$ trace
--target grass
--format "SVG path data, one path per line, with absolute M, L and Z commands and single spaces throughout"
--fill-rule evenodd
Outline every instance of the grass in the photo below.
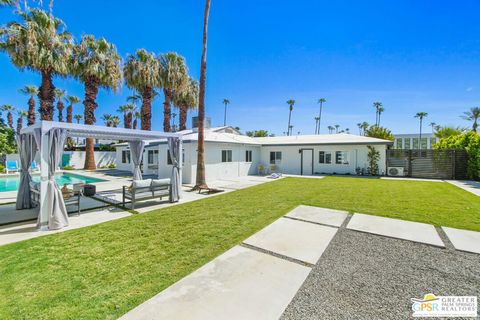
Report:
M 333 208 L 460 228 L 480 231 L 480 198 L 446 183 L 329 177 L 321 180 L 289 178 L 242 190 L 97 225 L 38 238 L 0 247 L 0 319 L 115 319 L 219 255 L 300 204 Z

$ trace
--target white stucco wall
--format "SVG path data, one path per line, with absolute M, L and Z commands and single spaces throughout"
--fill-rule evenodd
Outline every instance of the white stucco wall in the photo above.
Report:
M 117 155 L 115 151 L 95 151 L 94 154 L 96 166 L 98 168 L 106 166 L 110 164 L 116 164 L 117 160 Z M 70 165 L 74 166 L 76 170 L 84 167 L 85 159 L 85 151 L 65 151 L 64 154 L 70 154 Z M 7 160 L 17 160 L 20 166 L 19 155 L 17 154 L 11 154 L 7 156 Z M 39 158 L 37 153 L 36 161 L 39 163 Z

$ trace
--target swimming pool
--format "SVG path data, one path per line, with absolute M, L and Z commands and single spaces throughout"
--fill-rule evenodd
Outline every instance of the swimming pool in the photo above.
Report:
M 55 175 L 55 180 L 60 187 L 66 184 L 70 185 L 80 183 L 93 183 L 107 181 L 102 179 L 94 178 L 80 175 L 69 173 L 60 173 Z M 18 190 L 19 182 L 19 175 L 9 176 L 0 177 L 0 192 L 14 191 Z M 40 182 L 40 175 L 33 175 L 32 177 L 33 181 Z

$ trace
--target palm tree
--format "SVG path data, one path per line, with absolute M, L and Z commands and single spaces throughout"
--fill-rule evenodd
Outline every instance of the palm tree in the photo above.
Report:
M 379 110 L 382 106 L 382 103 L 380 102 L 374 102 L 373 105 L 375 107 L 376 111 L 376 116 L 375 125 L 378 126 L 379 124 Z
M 294 103 L 295 105 L 295 100 L 291 99 L 290 99 L 286 102 L 289 106 L 289 115 L 287 131 L 287 135 L 291 135 L 290 128 L 291 120 L 291 116 L 293 109 Z
M 334 129 L 334 127 L 330 126 L 328 126 L 329 134 L 333 134 L 332 133 Z
M 133 125 L 133 129 L 137 129 L 137 122 L 138 122 L 137 120 L 141 118 L 141 116 L 140 112 L 137 111 L 136 113 L 135 111 Z
M 33 85 L 26 85 L 25 87 L 19 90 L 22 94 L 29 96 L 28 105 L 28 116 L 27 125 L 29 126 L 34 124 L 35 122 L 35 97 L 38 93 L 38 87 L 37 87 Z
M 76 114 L 75 116 L 74 114 L 74 118 L 77 122 L 77 124 L 79 124 L 81 119 L 84 117 L 80 114 Z
M 105 125 L 105 126 L 110 127 L 112 126 L 112 117 L 114 117 L 110 114 L 103 114 L 102 118 L 100 118 L 104 121 Z
M 130 129 L 132 128 L 133 114 L 134 110 L 135 112 L 135 105 L 131 104 L 121 105 L 117 110 L 117 112 L 124 114 L 123 115 L 124 128 Z
M 94 112 L 97 107 L 96 98 L 100 87 L 117 91 L 121 84 L 122 78 L 121 64 L 121 59 L 114 45 L 108 42 L 103 37 L 97 40 L 91 35 L 84 35 L 79 45 L 75 46 L 73 64 L 74 76 L 84 83 L 85 91 L 85 98 L 83 103 L 85 107 L 84 116 L 84 123 L 88 125 L 93 125 L 96 121 Z M 84 170 L 95 170 L 94 147 L 94 142 L 92 138 L 86 138 L 86 150 Z
M 144 49 L 140 49 L 135 52 L 135 55 L 129 55 L 124 66 L 124 75 L 127 86 L 128 87 L 139 92 L 142 100 L 141 113 L 141 130 L 151 130 L 152 106 L 152 101 L 154 97 L 154 88 L 160 86 L 160 64 L 159 60 L 155 58 L 154 54 L 148 52 Z M 131 128 L 131 121 L 129 121 L 129 128 Z
M 7 121 L 8 125 L 12 130 L 13 128 L 13 117 L 12 112 L 16 110 L 15 109 L 12 105 L 4 104 L 6 105 L 2 105 L 0 108 L 3 112 L 7 112 Z
M 472 121 L 473 122 L 472 127 L 472 131 L 477 132 L 478 125 L 478 121 L 480 118 L 480 107 L 472 107 L 469 111 L 465 112 L 462 118 L 468 121 Z
M 121 122 L 120 118 L 118 116 L 114 115 L 111 118 L 111 126 L 115 128 L 118 127 L 118 126 Z
M 66 91 L 61 89 L 55 89 L 55 93 L 57 100 L 58 117 L 58 121 L 61 122 L 63 122 L 63 112 L 64 106 L 63 99 L 64 99 L 66 95 Z
M 28 116 L 28 112 L 26 111 L 17 111 L 18 118 L 17 121 L 17 128 L 16 130 L 17 134 L 20 134 L 21 129 L 22 131 L 23 123 L 23 118 Z
M 432 134 L 436 133 L 435 132 L 435 129 L 437 125 L 435 122 L 430 122 L 429 126 L 431 126 L 432 130 Z
M 207 59 L 208 24 L 209 13 L 210 9 L 210 0 L 206 0 L 204 15 L 203 32 L 203 44 L 202 51 L 200 75 L 198 111 L 198 135 L 197 158 L 196 183 L 194 189 L 206 186 L 205 169 L 205 150 L 204 131 L 205 109 L 205 93 L 206 81 Z
M 337 124 L 334 126 L 337 134 L 339 133 L 339 129 L 340 125 Z
M 315 125 L 316 123 L 315 130 L 315 134 L 319 133 L 318 132 L 318 128 L 320 119 L 320 117 L 316 117 L 314 118 L 315 120 Z
M 165 99 L 164 104 L 164 117 L 163 128 L 165 132 L 170 132 L 171 103 L 175 96 L 184 90 L 186 90 L 189 84 L 188 68 L 183 57 L 174 52 L 170 52 L 159 56 L 160 64 L 160 70 L 161 86 L 163 89 Z
M 176 131 L 175 119 L 177 115 L 174 111 L 172 114 L 171 112 L 172 122 L 171 127 L 171 131 L 174 132 Z
M 380 126 L 381 114 L 386 110 L 382 107 L 379 107 L 378 110 L 378 122 L 377 126 Z
M 318 119 L 319 117 L 318 123 L 317 130 L 316 134 L 320 134 L 321 115 L 322 114 L 323 104 L 324 102 L 325 104 L 326 100 L 325 98 L 321 98 L 318 100 L 319 106 L 320 104 Z
M 361 123 L 361 127 L 363 131 L 363 135 L 365 135 L 368 128 L 369 128 L 369 124 L 368 123 L 364 121 L 364 122 Z
M 231 103 L 230 102 L 228 99 L 224 98 L 223 100 L 224 108 L 224 126 L 226 126 L 226 121 L 227 109 L 227 105 Z
M 38 96 L 40 103 L 40 114 L 42 120 L 53 120 L 54 112 L 55 88 L 52 80 L 54 76 L 66 76 L 69 72 L 69 62 L 71 58 L 72 48 L 72 38 L 70 34 L 64 31 L 64 23 L 59 19 L 54 17 L 51 13 L 47 13 L 40 9 L 32 9 L 25 12 L 18 12 L 24 23 L 12 22 L 5 27 L 0 29 L 0 49 L 9 54 L 13 64 L 21 69 L 26 69 L 35 71 L 41 74 L 41 85 L 38 92 Z
M 68 107 L 67 108 L 67 114 L 66 119 L 67 123 L 72 123 L 73 113 L 73 107 L 74 105 L 79 103 L 80 101 L 80 99 L 76 96 L 68 96 L 67 99 L 69 103 Z
M 423 148 L 422 147 L 422 130 L 423 118 L 427 117 L 428 115 L 428 113 L 424 112 L 418 112 L 414 117 L 419 119 L 420 126 L 419 139 L 419 149 Z
M 190 83 L 187 89 L 174 96 L 174 105 L 178 107 L 179 111 L 179 130 L 185 130 L 186 126 L 187 116 L 188 110 L 192 110 L 197 108 L 198 104 L 198 83 L 194 79 L 190 78 Z
M 362 123 L 357 123 L 357 126 L 359 130 L 359 135 L 362 135 Z

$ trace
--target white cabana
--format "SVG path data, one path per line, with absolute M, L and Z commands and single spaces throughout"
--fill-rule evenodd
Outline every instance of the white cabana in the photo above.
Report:
M 140 165 L 144 146 L 150 140 L 167 139 L 173 142 L 176 147 L 182 150 L 182 134 L 151 131 L 137 130 L 99 126 L 47 121 L 42 121 L 21 130 L 19 141 L 19 149 L 29 150 L 35 144 L 40 155 L 40 201 L 38 221 L 39 229 L 59 229 L 68 225 L 68 218 L 66 214 L 65 205 L 59 188 L 54 179 L 54 174 L 62 157 L 66 137 L 83 137 L 107 140 L 121 140 L 129 142 L 131 147 L 135 174 L 134 179 L 141 178 Z M 181 195 L 181 185 L 177 182 L 181 180 L 182 153 L 177 150 L 170 155 L 176 159 L 172 159 L 176 165 L 171 177 L 172 191 L 174 195 Z M 24 170 L 20 185 L 20 191 L 29 188 L 23 185 L 31 181 L 28 170 Z M 30 192 L 19 192 L 17 196 L 17 202 L 26 203 L 25 207 L 28 207 L 29 201 L 25 198 L 30 196 Z M 25 139 L 31 135 L 36 143 L 32 143 L 32 138 Z M 27 161 L 35 156 L 29 155 Z M 22 145 L 27 140 L 28 145 Z M 178 196 L 173 200 L 178 202 Z

